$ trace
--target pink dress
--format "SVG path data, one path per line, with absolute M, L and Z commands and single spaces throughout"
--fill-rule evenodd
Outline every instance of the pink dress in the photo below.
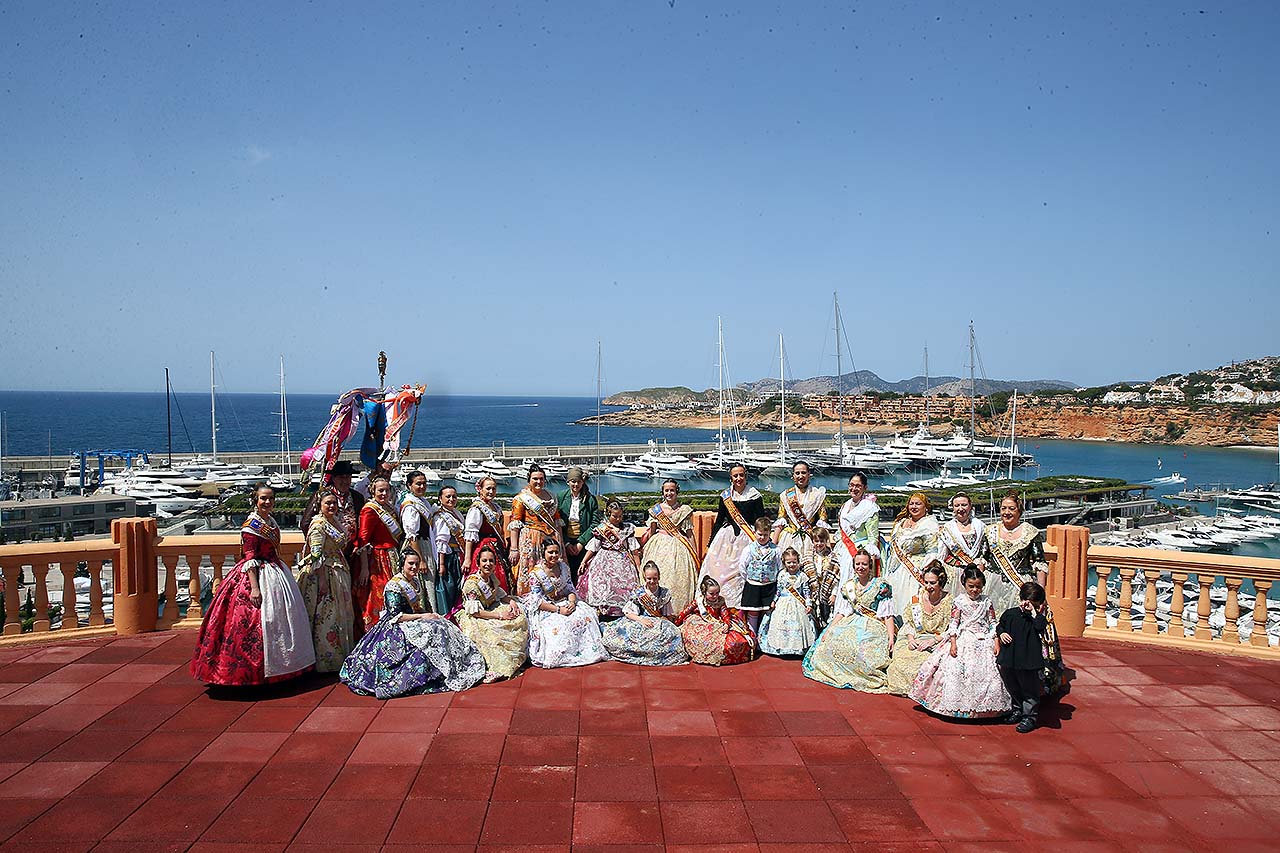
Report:
M 997 618 L 991 600 L 982 594 L 976 599 L 963 595 L 954 599 L 950 626 L 946 638 L 956 637 L 957 656 L 951 657 L 949 639 L 941 642 L 920 669 L 908 695 L 928 711 L 943 716 L 962 718 L 992 717 L 1006 713 L 1012 703 L 1000 676 L 994 652 Z

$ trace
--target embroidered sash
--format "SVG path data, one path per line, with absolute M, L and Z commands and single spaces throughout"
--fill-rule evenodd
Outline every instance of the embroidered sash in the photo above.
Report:
M 855 579 L 855 593 L 851 600 L 851 602 L 858 611 L 863 615 L 873 619 L 878 619 L 876 612 L 863 603 L 862 598 L 863 594 L 868 592 L 875 588 L 874 583 L 870 584 L 864 589 L 858 590 L 857 583 Z
M 450 533 L 450 546 L 460 551 L 463 549 L 462 538 L 461 538 L 464 527 L 464 523 L 461 517 L 457 514 L 456 510 L 450 510 L 442 506 L 436 514 L 441 517 Z
M 594 529 L 593 533 L 600 541 L 602 546 L 613 551 L 626 552 L 626 540 L 632 535 L 624 528 L 615 528 L 606 521 Z
M 484 609 L 489 609 L 491 605 L 497 602 L 497 597 L 494 589 L 489 583 L 479 576 L 475 575 L 474 587 L 475 591 L 472 595 L 481 604 Z
M 962 568 L 975 560 L 981 545 L 984 540 L 983 529 L 974 524 L 975 543 L 973 551 L 964 540 L 964 535 L 952 530 L 952 521 L 940 528 L 939 535 L 944 545 L 943 561 L 956 568 Z
M 892 552 L 899 561 L 909 572 L 915 579 L 919 583 L 923 586 L 923 578 L 921 573 L 900 546 L 894 537 L 890 536 L 889 542 Z
M 501 524 L 501 515 L 491 507 L 483 500 L 478 498 L 472 504 L 480 513 L 483 519 L 489 526 L 502 547 L 506 548 L 506 539 Z
M 281 536 L 279 527 L 273 518 L 264 519 L 256 513 L 252 513 L 242 525 L 242 533 L 247 532 L 272 543 L 277 547 L 280 543 Z
M 662 605 L 659 600 L 659 597 L 651 593 L 647 589 L 643 588 L 633 597 L 637 604 L 650 616 L 658 618 L 663 618 Z
M 662 508 L 664 504 L 658 503 L 651 508 L 650 513 L 662 530 L 677 539 L 685 548 L 693 560 L 695 569 L 700 569 L 701 561 L 694 544 L 683 532 L 680 528 Z
M 739 529 L 743 533 L 749 536 L 753 536 L 753 528 L 749 525 L 741 511 L 736 505 L 736 503 L 729 494 L 729 489 L 720 495 L 727 513 L 732 521 Z
M 533 573 L 533 581 L 539 585 L 549 600 L 557 600 L 567 595 L 569 590 L 558 575 L 553 577 L 544 565 L 540 565 Z
M 555 516 L 548 513 L 542 500 L 526 488 L 517 497 L 547 529 L 546 532 L 556 537 L 558 542 L 561 537 L 561 531 L 555 520 Z
M 785 491 L 783 497 L 786 503 L 788 517 L 792 523 L 787 526 L 788 531 L 811 537 L 815 519 L 821 511 L 821 503 L 812 520 L 806 513 L 797 498 L 797 490 L 793 487 Z
M 390 509 L 381 504 L 376 501 L 372 501 L 366 505 L 370 506 L 385 526 L 392 537 L 399 543 L 403 537 L 403 530 L 398 520 Z
M 999 537 L 999 532 L 997 528 L 996 533 L 996 543 L 990 549 L 994 561 L 1007 580 L 1016 587 L 1020 586 L 1025 580 L 1017 571 L 1008 555 L 1003 550 Z

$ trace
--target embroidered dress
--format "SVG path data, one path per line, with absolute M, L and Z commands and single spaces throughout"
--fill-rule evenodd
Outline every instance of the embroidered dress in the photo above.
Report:
M 779 497 L 779 516 L 774 525 L 775 530 L 780 531 L 778 542 L 779 549 L 794 548 L 803 557 L 812 551 L 811 530 L 817 526 L 826 526 L 825 515 L 826 488 L 812 485 L 802 494 L 794 487 L 785 489 Z
M 740 607 L 743 582 L 738 566 L 742 553 L 754 539 L 754 523 L 765 514 L 763 498 L 753 486 L 741 493 L 733 492 L 731 488 L 721 492 L 717 514 L 712 530 L 712 538 L 702 564 L 700 576 L 712 576 L 720 585 L 721 595 L 730 607 Z
M 502 524 L 503 512 L 497 504 L 488 504 L 478 497 L 472 501 L 466 515 L 463 538 L 467 542 L 473 543 L 473 563 L 478 545 L 488 539 L 493 539 L 497 550 L 497 561 L 493 571 L 497 583 L 506 592 L 511 592 L 514 588 L 510 578 L 508 559 L 509 546 Z M 464 572 L 475 572 L 476 566 L 463 566 Z
M 353 601 L 357 622 L 357 633 L 368 628 L 377 621 L 383 609 L 383 590 L 389 579 L 400 571 L 399 547 L 403 534 L 399 521 L 391 508 L 372 501 L 363 506 L 360 514 L 357 543 L 358 547 L 370 546 L 371 550 L 367 557 L 369 576 L 367 585 L 362 588 L 357 584 L 353 590 Z
M 593 554 L 586 572 L 579 575 L 577 589 L 579 598 L 594 607 L 602 616 L 613 616 L 621 613 L 624 605 L 629 601 L 640 577 L 632 555 L 641 548 L 635 537 L 633 524 L 624 524 L 618 529 L 606 521 L 595 528 L 593 537 L 586 546 L 586 551 Z
M 425 570 L 422 574 L 428 578 L 434 576 L 436 569 L 436 557 L 435 550 L 431 543 L 432 533 L 431 521 L 438 508 L 427 499 L 408 493 L 399 501 L 399 516 L 403 532 L 403 547 L 412 549 L 421 557 Z
M 548 536 L 561 541 L 561 519 L 556 498 L 548 493 L 544 499 L 525 488 L 514 498 L 508 530 L 512 537 L 519 531 L 518 554 L 518 563 L 513 567 L 517 593 L 523 596 L 530 591 L 528 576 L 541 562 L 541 545 Z
M 845 502 L 838 516 L 838 526 L 832 544 L 840 569 L 837 589 L 855 576 L 853 569 L 853 555 L 859 547 L 872 554 L 877 563 L 884 564 L 880 546 L 879 507 L 873 495 L 867 494 L 857 504 L 851 499 Z
M 944 524 L 939 528 L 939 543 L 940 555 L 948 576 L 946 588 L 954 597 L 965 593 L 959 579 L 966 565 L 978 563 L 984 556 L 986 547 L 985 538 L 986 525 L 979 519 L 974 518 L 966 532 L 954 518 Z
M 834 605 L 831 600 L 841 585 L 840 579 L 841 567 L 834 551 L 821 555 L 816 549 L 804 560 L 803 567 L 808 578 L 813 604 L 813 611 L 812 615 L 816 630 L 819 634 L 829 623 L 834 611 Z
M 1008 542 L 1000 536 L 1005 527 L 998 523 L 987 526 L 985 530 L 985 547 L 983 553 L 986 563 L 984 570 L 987 578 L 984 592 L 991 600 L 998 613 L 1019 604 L 1018 587 L 1026 580 L 1036 580 L 1038 571 L 1048 571 L 1041 531 L 1030 523 L 1022 522 L 1012 531 L 1014 538 Z
M 975 600 L 966 595 L 954 599 L 947 639 L 938 645 L 920 668 L 908 696 L 929 711 L 938 715 L 961 718 L 990 717 L 1009 712 L 1011 700 L 999 675 L 994 649 L 997 621 L 995 610 L 990 599 L 982 594 Z M 951 636 L 957 639 L 958 655 L 952 658 L 949 649 Z
M 354 646 L 354 615 L 350 571 L 343 552 L 348 540 L 345 532 L 321 516 L 312 520 L 307 536 L 307 546 L 300 561 L 296 578 L 312 628 L 317 672 L 337 672 Z M 324 575 L 325 595 L 321 594 L 320 578 Z
M 565 604 L 573 590 L 570 568 L 562 561 L 556 571 L 549 570 L 543 563 L 527 575 L 531 591 L 521 600 L 529 623 L 529 658 L 535 666 L 546 668 L 582 666 L 609 659 L 603 644 L 597 613 L 590 605 L 579 601 L 571 614 L 540 610 L 541 603 Z
M 841 616 L 825 630 L 803 659 L 803 672 L 806 677 L 835 687 L 873 693 L 887 693 L 887 668 L 891 659 L 888 632 L 883 620 L 893 615 L 892 589 L 884 579 L 872 577 L 864 587 L 856 577 L 842 585 L 837 613 Z
M 759 632 L 760 647 L 762 652 L 772 655 L 802 655 L 815 642 L 815 633 L 812 619 L 805 607 L 812 607 L 808 578 L 803 572 L 791 573 L 783 570 L 778 576 L 776 597 L 773 610 L 766 613 Z
M 692 507 L 683 504 L 674 509 L 663 503 L 657 503 L 649 511 L 649 526 L 653 529 L 643 549 L 642 563 L 652 560 L 659 566 L 663 584 L 671 591 L 673 607 L 679 612 L 695 599 L 699 565 L 692 549 L 693 545 Z M 673 530 L 679 530 L 679 537 L 668 530 L 668 526 Z M 657 515 L 665 515 L 664 522 L 659 521 Z
M 461 630 L 446 618 L 404 619 L 406 615 L 422 613 L 421 592 L 402 575 L 397 575 L 384 586 L 385 609 L 378 620 L 358 643 L 343 665 L 339 676 L 352 692 L 387 699 L 401 696 L 463 690 L 481 681 L 485 674 L 485 662 L 480 652 L 463 634 Z
M 433 548 L 437 555 L 437 573 L 434 585 L 434 612 L 451 616 L 461 601 L 463 532 L 465 521 L 455 510 L 440 506 L 432 520 Z
M 904 696 L 908 694 L 920 669 L 937 645 L 945 642 L 950 622 L 953 600 L 951 595 L 944 593 L 941 599 L 931 612 L 926 613 L 927 599 L 923 589 L 904 611 L 903 624 L 892 650 L 892 659 L 888 668 L 888 692 Z M 924 648 L 915 650 L 910 648 L 911 639 L 917 639 L 926 644 Z
M 726 605 L 722 597 L 713 602 L 695 601 L 688 605 L 675 619 L 675 624 L 681 628 L 681 636 L 690 659 L 695 663 L 714 666 L 738 664 L 750 661 L 754 655 L 756 640 L 739 611 Z
M 513 600 L 500 586 L 477 573 L 468 575 L 462 586 L 463 609 L 455 615 L 460 629 L 479 649 L 490 672 L 509 678 L 517 672 L 528 658 L 529 630 L 528 622 L 523 610 L 518 610 L 515 619 L 481 618 L 477 615 L 482 611 L 490 612 Z
M 253 513 L 242 527 L 242 558 L 222 579 L 203 618 L 190 668 L 193 677 L 204 683 L 231 686 L 255 685 L 294 677 L 311 668 L 315 662 L 311 624 L 300 592 L 292 574 L 276 555 L 281 533 L 274 520 Z M 259 607 L 251 602 L 250 567 L 256 567 L 262 600 Z
M 689 660 L 680 631 L 671 620 L 674 616 L 670 591 L 660 586 L 655 594 L 644 587 L 633 592 L 624 606 L 624 613 L 652 620 L 653 626 L 648 627 L 625 616 L 610 623 L 603 629 L 603 644 L 612 658 L 620 662 L 639 665 L 658 666 L 686 664 Z
M 924 568 L 939 558 L 939 537 L 937 520 L 932 516 L 926 515 L 912 526 L 907 526 L 908 518 L 899 519 L 893 527 L 885 553 L 885 571 L 884 575 L 892 588 L 897 615 L 901 616 L 904 609 L 921 588 L 920 578 Z

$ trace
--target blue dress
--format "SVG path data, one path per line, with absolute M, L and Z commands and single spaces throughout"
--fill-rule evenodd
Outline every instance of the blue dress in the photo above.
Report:
M 680 630 L 671 620 L 674 616 L 670 590 L 660 586 L 656 594 L 650 593 L 644 586 L 630 595 L 623 607 L 624 614 L 630 614 L 651 619 L 654 623 L 651 628 L 623 616 L 603 628 L 603 644 L 611 657 L 620 662 L 638 665 L 660 666 L 686 664 L 690 662 Z
M 384 591 L 384 610 L 343 663 L 339 678 L 354 692 L 383 699 L 416 694 L 463 690 L 480 682 L 486 671 L 484 660 L 477 647 L 468 640 L 458 627 L 444 618 L 401 620 L 399 616 L 422 612 L 418 591 L 399 573 L 388 582 Z

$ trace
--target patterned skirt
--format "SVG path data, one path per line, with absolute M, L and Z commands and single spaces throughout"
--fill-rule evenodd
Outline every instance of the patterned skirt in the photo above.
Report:
M 609 655 L 603 644 L 597 613 L 588 604 L 579 603 L 571 615 L 537 610 L 537 602 L 529 602 L 525 609 L 529 624 L 529 658 L 535 666 L 546 668 L 581 666 L 607 660 Z
M 624 616 L 605 627 L 603 631 L 603 643 L 610 656 L 620 662 L 638 665 L 661 666 L 687 664 L 690 659 L 686 651 L 680 629 L 668 620 L 658 617 L 645 617 L 653 620 L 653 627 L 647 627 Z
M 929 711 L 942 716 L 961 718 L 974 718 L 998 716 L 1010 710 L 1011 699 L 1002 682 L 993 652 L 992 640 L 972 633 L 962 633 L 957 640 L 957 657 L 950 656 L 950 642 L 940 644 L 920 668 L 908 696 Z
M 489 671 L 503 677 L 512 677 L 528 659 L 529 632 L 527 620 L 523 612 L 518 612 L 516 618 L 510 620 L 477 618 L 460 610 L 456 616 L 458 625 L 465 636 L 478 647 Z
M 592 606 L 603 616 L 620 615 L 622 607 L 640 582 L 639 574 L 629 554 L 621 551 L 601 548 L 593 557 L 586 573 L 580 574 L 577 586 L 578 597 Z
M 890 661 L 890 650 L 887 630 L 881 621 L 861 614 L 853 614 L 828 627 L 809 650 L 803 661 L 803 672 L 806 677 L 834 687 L 872 693 L 887 693 L 886 670 Z
M 482 681 L 486 670 L 484 660 L 479 651 L 456 626 L 445 619 L 415 620 L 402 622 L 390 618 L 381 620 L 370 628 L 343 664 L 339 678 L 355 693 L 386 699 L 400 696 L 462 690 Z
M 766 613 L 759 631 L 761 652 L 772 655 L 803 655 L 815 642 L 815 633 L 813 621 L 802 602 L 794 596 L 789 594 L 777 599 L 774 609 Z
M 741 555 L 751 543 L 752 537 L 738 530 L 734 524 L 726 524 L 714 535 L 702 564 L 700 576 L 712 576 L 720 585 L 720 592 L 727 605 L 734 608 L 740 608 L 744 581 L 738 567 Z
M 738 664 L 750 661 L 754 653 L 755 643 L 750 636 L 730 627 L 721 621 L 709 619 L 699 614 L 694 614 L 686 619 L 681 628 L 682 639 L 690 659 L 695 663 L 714 666 Z
M 297 574 L 297 581 L 312 627 L 312 636 L 316 652 L 316 672 L 338 672 L 344 660 L 354 647 L 354 615 L 350 576 L 345 566 L 337 564 L 332 558 L 324 557 L 317 563 L 310 563 Z M 321 597 L 320 592 L 319 575 L 326 572 L 327 596 Z
M 356 619 L 356 629 L 357 635 L 361 634 L 377 622 L 384 605 L 384 589 L 390 578 L 398 572 L 400 567 L 400 557 L 394 548 L 374 548 L 369 558 L 369 581 L 367 586 L 353 588 L 353 602 Z
M 657 532 L 650 537 L 643 550 L 642 562 L 652 560 L 659 566 L 661 574 L 661 584 L 671 591 L 673 612 L 680 612 L 695 600 L 698 569 L 688 549 L 674 537 L 665 533 Z

